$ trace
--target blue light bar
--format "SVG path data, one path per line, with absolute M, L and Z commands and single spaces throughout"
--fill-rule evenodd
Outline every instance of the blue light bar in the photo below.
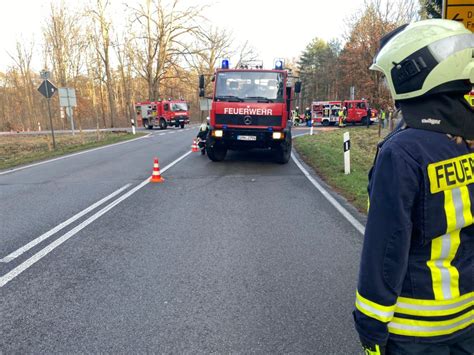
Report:
M 283 62 L 282 60 L 277 60 L 275 63 L 275 69 L 278 70 L 282 70 L 283 68 L 284 63 Z
M 229 60 L 225 59 L 223 60 L 222 61 L 222 66 L 221 64 L 222 69 L 229 69 Z

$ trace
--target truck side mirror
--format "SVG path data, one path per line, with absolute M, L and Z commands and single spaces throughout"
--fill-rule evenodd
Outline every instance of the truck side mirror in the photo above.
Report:
M 299 94 L 301 91 L 301 87 L 302 83 L 301 81 L 297 81 L 295 84 L 295 93 Z
M 199 87 L 200 89 L 204 89 L 205 85 L 205 82 L 204 75 L 200 75 L 199 78 Z

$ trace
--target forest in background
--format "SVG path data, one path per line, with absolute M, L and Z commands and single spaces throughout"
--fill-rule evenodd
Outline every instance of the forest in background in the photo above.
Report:
M 382 77 L 380 73 L 368 69 L 379 49 L 379 41 L 383 36 L 401 25 L 422 19 L 441 17 L 442 0 L 393 0 L 389 1 L 375 0 L 365 1 L 364 7 L 357 13 L 345 20 L 347 24 L 347 29 L 344 39 L 344 43 L 339 39 L 333 39 L 328 42 L 316 37 L 306 47 L 296 64 L 297 70 L 302 82 L 302 97 L 299 104 L 303 107 L 309 107 L 312 101 L 341 100 L 350 99 L 351 86 L 355 89 L 355 99 L 367 98 L 373 107 L 387 109 L 391 108 L 393 104 L 389 91 L 382 82 Z
M 191 104 L 191 117 L 198 118 L 199 109 L 197 83 L 198 74 L 212 74 L 223 58 L 232 58 L 231 62 L 237 67 L 244 62 L 258 59 L 258 51 L 248 42 L 237 44 L 228 30 L 214 27 L 203 15 L 206 6 L 184 6 L 180 0 L 143 0 L 137 7 L 125 6 L 126 25 L 119 30 L 110 11 L 110 0 L 92 0 L 78 12 L 65 4 L 51 5 L 48 18 L 44 20 L 42 31 L 44 42 L 41 47 L 43 67 L 51 72 L 51 80 L 57 87 L 75 87 L 78 104 L 74 111 L 76 128 L 100 128 L 128 126 L 134 115 L 134 102 L 164 98 L 183 98 Z M 368 0 L 356 15 L 346 20 L 347 32 L 343 41 L 336 39 L 327 42 L 316 37 L 303 51 L 299 58 L 287 58 L 286 62 L 302 80 L 303 88 L 300 104 L 306 107 L 312 100 L 347 99 L 351 85 L 355 87 L 357 97 L 369 98 L 375 107 L 388 106 L 391 102 L 378 74 L 368 70 L 382 36 L 400 24 L 427 17 L 439 17 L 440 0 Z M 38 123 L 44 129 L 49 127 L 46 100 L 38 93 L 37 88 L 41 82 L 40 74 L 32 70 L 33 55 L 38 51 L 37 44 L 18 41 L 15 50 L 9 53 L 11 64 L 5 72 L 0 72 L 0 131 L 19 131 L 38 130 Z M 68 120 L 60 112 L 57 94 L 51 100 L 55 129 L 66 129 L 70 127 Z

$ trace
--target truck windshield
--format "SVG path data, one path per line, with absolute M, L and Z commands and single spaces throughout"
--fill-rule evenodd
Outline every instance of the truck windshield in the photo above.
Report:
M 283 87 L 284 89 L 283 77 L 282 73 L 255 71 L 256 72 L 244 71 L 226 71 L 217 74 L 215 101 L 228 101 L 283 102 Z
M 176 112 L 182 112 L 187 111 L 187 104 L 185 103 L 172 103 L 171 107 L 171 111 Z

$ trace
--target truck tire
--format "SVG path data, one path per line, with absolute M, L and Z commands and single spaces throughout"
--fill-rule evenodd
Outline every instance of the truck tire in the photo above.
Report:
M 167 124 L 165 120 L 162 118 L 160 118 L 159 125 L 160 129 L 163 130 L 167 128 Z
M 280 164 L 284 164 L 288 163 L 291 157 L 292 145 L 292 140 L 291 133 L 288 133 L 286 137 L 284 142 L 282 142 L 279 146 L 274 149 L 275 153 L 275 161 Z
M 143 127 L 146 129 L 153 129 L 153 125 L 149 125 L 148 122 L 148 120 L 144 120 L 143 123 Z
M 328 126 L 330 124 L 329 120 L 325 120 L 323 121 L 322 122 L 323 127 L 324 126 Z
M 212 147 L 207 145 L 206 150 L 208 156 L 211 161 L 216 162 L 223 161 L 225 158 L 227 152 L 227 148 L 223 147 L 215 146 Z

